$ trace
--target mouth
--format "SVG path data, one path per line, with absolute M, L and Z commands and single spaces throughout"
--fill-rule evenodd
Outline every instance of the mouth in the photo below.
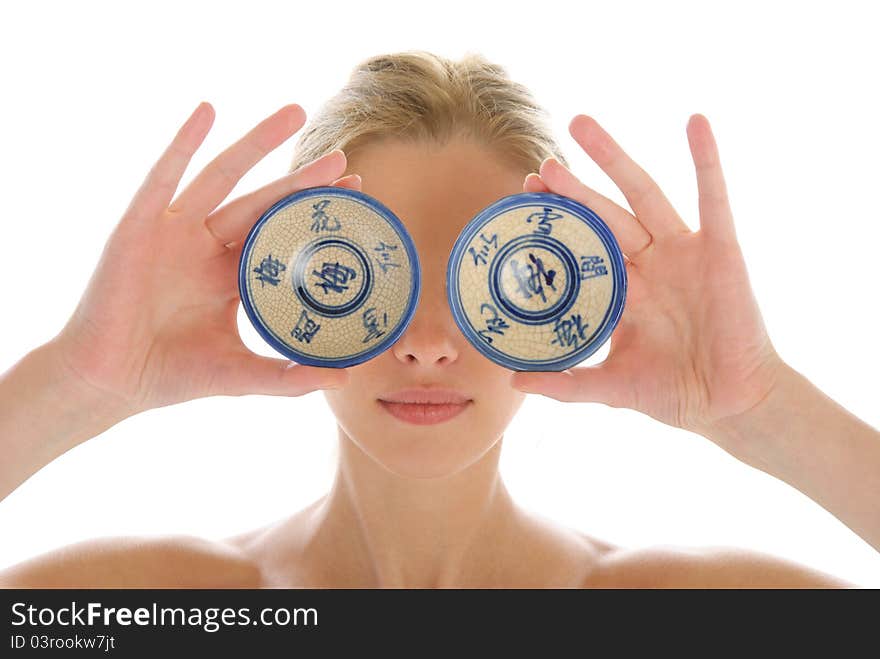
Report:
M 473 402 L 440 404 L 424 403 L 406 403 L 392 402 L 379 399 L 379 404 L 394 417 L 406 422 L 418 425 L 428 425 L 440 423 L 450 420 L 464 411 Z
M 416 425 L 430 425 L 445 422 L 459 415 L 473 404 L 473 400 L 455 390 L 422 388 L 405 390 L 389 394 L 377 401 L 384 410 L 399 420 Z

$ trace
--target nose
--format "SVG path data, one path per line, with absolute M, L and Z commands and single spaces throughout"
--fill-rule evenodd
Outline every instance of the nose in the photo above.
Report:
M 442 293 L 437 291 L 427 292 L 423 289 L 413 317 L 408 327 L 399 339 L 391 348 L 391 352 L 401 363 L 420 365 L 426 367 L 447 366 L 458 360 L 459 354 L 458 343 L 462 338 L 453 318 L 446 299 L 444 286 Z

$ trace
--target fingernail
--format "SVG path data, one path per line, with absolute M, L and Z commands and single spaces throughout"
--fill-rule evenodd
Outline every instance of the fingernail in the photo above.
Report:
M 297 122 L 299 121 L 299 114 L 304 111 L 300 105 L 296 103 L 292 103 L 284 106 L 279 112 L 283 112 L 287 113 L 289 121 L 289 130 L 295 130 L 297 126 Z
M 344 155 L 344 152 L 340 149 L 335 149 L 314 159 L 312 162 L 314 164 L 328 160 L 334 158 L 335 154 L 340 153 Z
M 549 156 L 543 160 L 539 169 L 539 173 L 543 173 L 548 164 L 552 162 L 559 164 L 557 159 L 553 156 Z

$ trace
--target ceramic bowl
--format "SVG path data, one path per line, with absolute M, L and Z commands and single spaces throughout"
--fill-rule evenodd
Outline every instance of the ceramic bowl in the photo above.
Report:
M 550 192 L 514 194 L 501 199 L 482 210 L 465 227 L 455 242 L 447 267 L 447 297 L 455 322 L 469 342 L 487 358 L 511 370 L 562 371 L 589 357 L 610 337 L 624 309 L 627 281 L 622 252 L 610 229 L 593 210 L 569 198 Z
M 366 361 L 390 347 L 406 329 L 413 316 L 420 294 L 421 271 L 413 242 L 402 223 L 385 205 L 365 193 L 333 185 L 303 189 L 278 201 L 259 218 L 245 240 L 239 266 L 239 293 L 248 317 L 261 336 L 278 352 L 297 363 L 328 367 L 346 367 Z

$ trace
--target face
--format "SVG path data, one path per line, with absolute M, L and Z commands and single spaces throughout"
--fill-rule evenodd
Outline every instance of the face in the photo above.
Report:
M 457 472 L 479 459 L 498 441 L 526 395 L 509 386 L 511 371 L 488 360 L 470 345 L 456 325 L 446 298 L 446 266 L 455 240 L 468 221 L 487 205 L 506 195 L 521 192 L 525 172 L 510 165 L 484 147 L 459 139 L 440 147 L 428 143 L 385 140 L 372 142 L 349 153 L 346 174 L 361 174 L 363 191 L 381 201 L 400 219 L 414 240 L 422 271 L 421 295 L 410 326 L 392 346 L 372 359 L 349 368 L 351 379 L 344 388 L 323 391 L 343 433 L 367 455 L 397 475 L 419 478 L 447 476 Z M 391 400 L 425 400 L 433 393 L 444 399 L 441 389 L 467 400 L 463 405 L 428 405 Z

